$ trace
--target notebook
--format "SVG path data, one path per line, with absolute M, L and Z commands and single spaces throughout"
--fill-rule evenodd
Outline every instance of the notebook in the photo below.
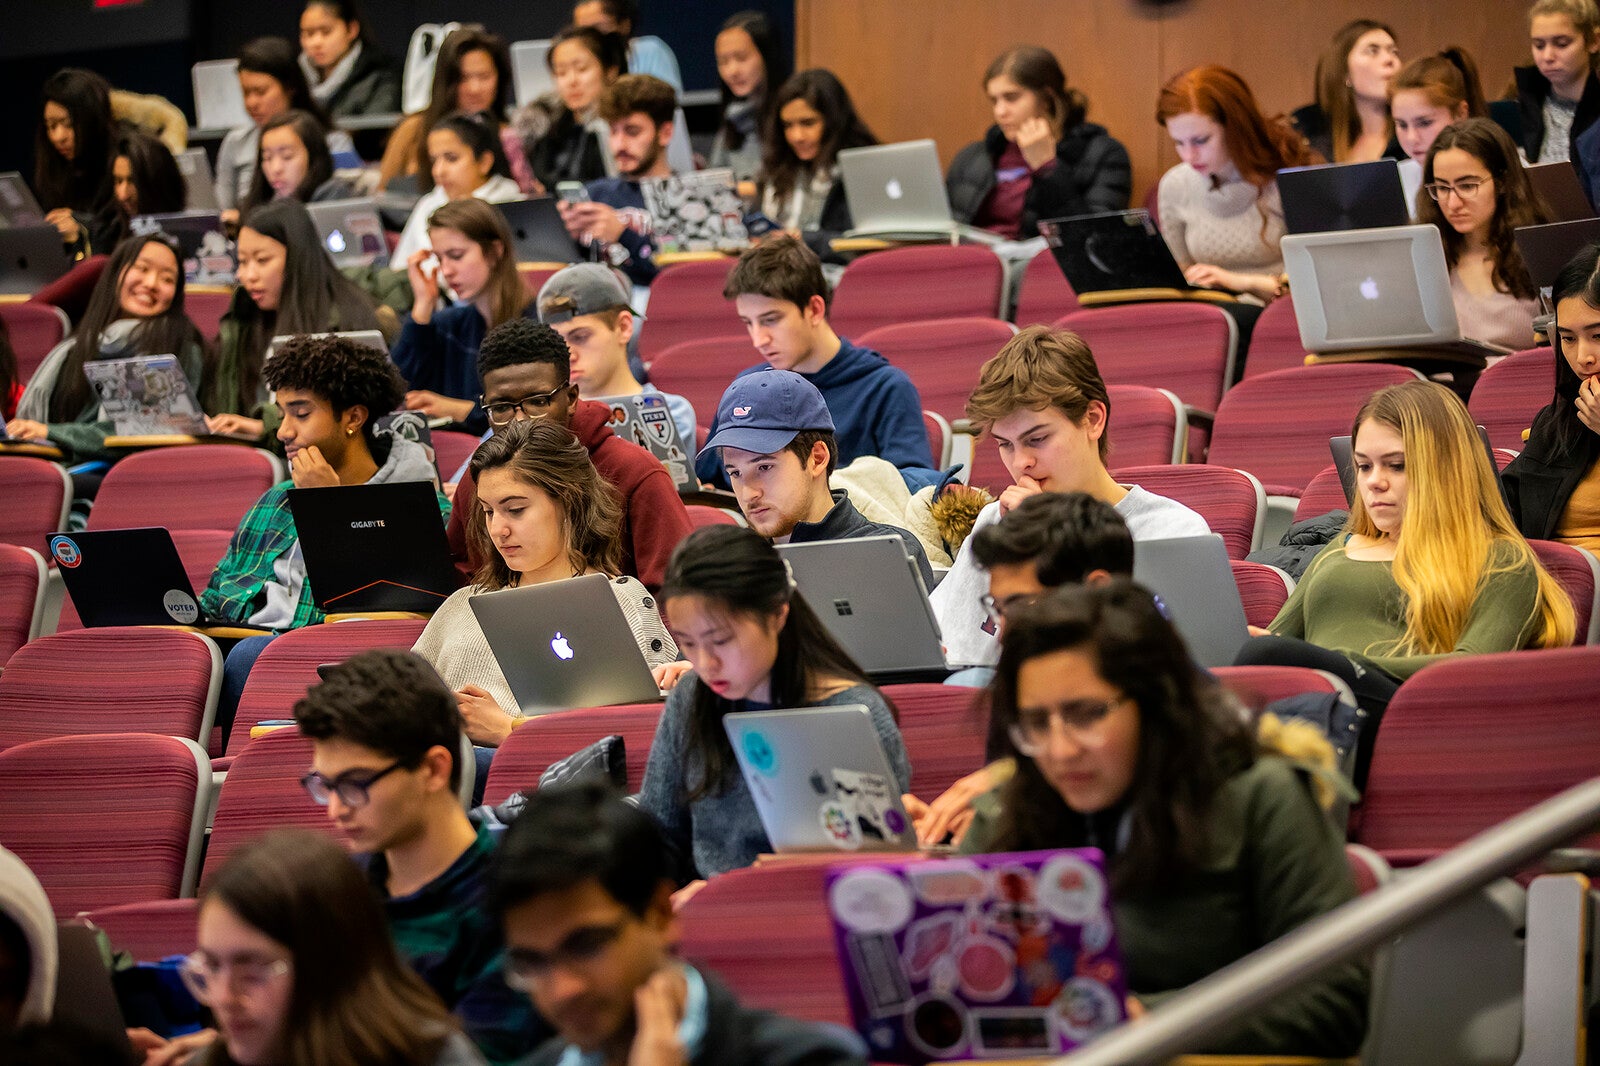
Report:
M 238 63 L 236 59 L 223 59 L 195 63 L 191 73 L 195 102 L 196 128 L 210 130 L 230 130 L 251 124 L 251 120 L 245 107 L 243 95 L 238 76 Z
M 1367 349 L 1416 348 L 1442 349 L 1478 356 L 1505 355 L 1510 349 L 1461 336 L 1440 233 L 1435 226 L 1424 224 L 1326 233 L 1294 234 L 1283 237 L 1281 248 L 1294 299 L 1301 340 L 1307 351 L 1318 354 Z
M 659 701 L 662 695 L 622 609 L 603 574 L 592 574 L 565 580 L 474 595 L 468 601 L 522 712 L 529 714 L 586 707 Z
M 1112 917 L 1111 894 L 1100 849 L 1087 848 L 913 861 L 860 862 L 834 866 L 825 875 L 825 893 L 839 962 L 855 1027 L 867 1042 L 871 1061 L 897 1063 L 1025 1057 L 1045 1059 L 1070 1051 L 1123 1022 L 1128 988 Z
M 380 260 L 387 262 L 389 254 L 376 202 L 370 197 L 316 202 L 305 205 L 327 252 L 337 267 L 367 267 Z
M 962 239 L 989 244 L 1001 243 L 1004 239 L 993 233 L 954 222 L 934 140 L 927 139 L 843 150 L 838 153 L 838 168 L 855 228 L 845 234 L 850 237 L 910 238 L 914 239 L 938 236 L 953 240 Z
M 1303 233 L 1402 226 L 1411 222 L 1397 160 L 1381 159 L 1375 161 L 1289 168 L 1278 170 L 1277 179 L 1287 233 Z
M 15 171 L 0 172 L 0 229 L 13 228 L 41 227 L 47 225 L 44 212 L 21 174 Z
M 693 252 L 716 251 L 736 253 L 748 246 L 749 238 L 743 219 L 747 209 L 743 198 L 738 195 L 732 169 L 716 169 L 673 174 L 666 177 L 645 180 L 640 183 L 647 211 L 652 215 L 656 247 L 662 252 Z
M 116 436 L 132 436 L 180 434 L 201 436 L 209 433 L 204 415 L 174 354 L 148 356 L 85 362 L 83 370 L 101 399 L 103 418 L 112 421 Z
M 723 725 L 773 850 L 780 853 L 826 851 L 912 851 L 918 846 L 914 828 L 900 800 L 900 790 L 868 708 L 860 704 L 724 714 Z
M 608 405 L 611 409 L 609 425 L 616 436 L 634 443 L 652 453 L 666 468 L 680 493 L 696 492 L 699 488 L 691 456 L 687 454 L 680 434 L 664 397 L 658 393 L 643 393 L 631 396 L 591 397 L 594 401 Z
M 314 603 L 325 612 L 395 611 L 432 612 L 462 584 L 451 557 L 432 480 L 310 488 L 290 488 L 288 497 Z
M 1550 209 L 1556 222 L 1568 222 L 1594 218 L 1596 213 L 1585 192 L 1572 162 L 1568 160 L 1531 165 L 1525 171 L 1534 190 Z
M 515 258 L 520 263 L 573 263 L 589 260 L 588 253 L 574 241 L 561 218 L 554 197 L 546 196 L 505 202 L 493 205 L 503 216 L 512 235 Z
M 1134 543 L 1133 577 L 1154 595 L 1159 607 L 1183 638 L 1195 663 L 1205 667 L 1231 666 L 1250 634 L 1242 601 L 1222 537 L 1216 533 L 1197 536 L 1159 540 L 1139 540 Z
M 162 526 L 58 533 L 50 537 L 48 547 L 84 627 L 146 625 L 203 625 L 213 621 L 202 613 L 185 568 L 168 530 Z
M 220 205 L 216 195 L 213 172 L 205 150 L 201 148 L 191 148 L 177 154 L 175 159 L 186 184 L 186 210 L 219 211 Z
M 161 233 L 176 241 L 183 255 L 186 281 L 190 284 L 232 285 L 234 281 L 235 261 L 233 242 L 228 239 L 219 212 L 197 210 L 174 213 L 141 215 L 133 217 L 130 227 L 134 234 Z
M 71 268 L 72 260 L 63 243 L 60 232 L 52 225 L 18 228 L 0 228 L 0 294 L 31 294 L 59 278 Z
M 1138 289 L 1170 289 L 1194 292 L 1147 210 L 1131 210 L 1040 220 L 1039 229 L 1064 276 L 1077 294 Z
M 516 104 L 519 108 L 532 103 L 537 97 L 555 91 L 555 84 L 547 61 L 552 42 L 548 39 L 514 41 L 510 46 L 510 54 Z

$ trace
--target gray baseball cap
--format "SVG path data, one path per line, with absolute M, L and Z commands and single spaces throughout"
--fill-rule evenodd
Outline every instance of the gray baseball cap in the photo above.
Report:
M 623 281 L 607 266 L 597 263 L 582 263 L 566 267 L 552 275 L 541 288 L 536 299 L 540 321 L 548 325 L 562 323 L 574 318 L 610 310 L 627 310 L 642 318 L 630 305 L 630 291 Z

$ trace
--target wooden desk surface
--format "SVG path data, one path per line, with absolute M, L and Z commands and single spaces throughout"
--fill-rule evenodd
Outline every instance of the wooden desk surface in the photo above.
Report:
M 63 452 L 54 445 L 38 442 L 6 441 L 0 443 L 0 456 L 11 455 L 34 457 L 55 460 L 63 458 Z

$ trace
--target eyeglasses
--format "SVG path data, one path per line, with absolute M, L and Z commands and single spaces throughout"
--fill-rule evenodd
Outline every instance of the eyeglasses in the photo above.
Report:
M 292 965 L 286 960 L 280 959 L 269 962 L 261 960 L 242 960 L 230 963 L 215 962 L 198 951 L 183 958 L 179 965 L 180 976 L 185 986 L 197 1002 L 209 1005 L 221 994 L 225 981 L 230 981 L 232 990 L 241 997 L 250 998 L 261 994 L 269 985 L 290 973 Z
M 528 949 L 512 947 L 507 950 L 503 970 L 503 976 L 508 987 L 526 992 L 533 983 L 546 977 L 556 968 L 581 968 L 594 963 L 621 935 L 629 919 L 623 919 L 613 924 L 580 928 L 569 935 L 563 943 L 547 954 Z
M 526 417 L 530 419 L 542 417 L 548 410 L 558 395 L 570 388 L 570 382 L 565 382 L 548 392 L 532 394 L 515 401 L 490 403 L 485 402 L 484 397 L 479 398 L 491 424 L 498 425 L 506 425 L 514 420 L 519 410 Z
M 331 779 L 316 771 L 312 771 L 303 776 L 299 782 L 316 804 L 326 806 L 335 793 L 348 808 L 363 808 L 370 800 L 369 790 L 376 782 L 403 766 L 402 762 L 397 761 L 381 771 L 374 772 L 358 769 L 349 770 Z
M 1082 700 L 1065 703 L 1053 708 L 1030 708 L 1019 711 L 1017 720 L 1008 727 L 1008 735 L 1021 755 L 1032 757 L 1042 753 L 1051 739 L 1052 723 L 1056 723 L 1080 744 L 1090 747 L 1098 747 L 1105 739 L 1098 729 L 1110 712 L 1122 704 L 1132 702 L 1129 697 L 1120 696 L 1110 700 Z
M 1009 614 L 1036 603 L 1043 593 L 1018 593 L 998 601 L 992 594 L 986 594 L 980 598 L 980 603 L 990 621 L 998 627 Z
M 1483 187 L 1491 182 L 1490 177 L 1482 179 L 1464 179 L 1453 184 L 1448 182 L 1433 182 L 1424 186 L 1431 198 L 1438 202 L 1443 202 L 1448 193 L 1455 193 L 1461 200 L 1473 200 Z

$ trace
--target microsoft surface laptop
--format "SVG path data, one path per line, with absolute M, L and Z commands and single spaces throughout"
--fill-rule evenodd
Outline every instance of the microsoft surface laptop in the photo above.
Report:
M 1567 160 L 1528 166 L 1525 172 L 1536 193 L 1550 209 L 1555 222 L 1567 222 L 1593 218 L 1597 214 L 1585 192 L 1572 162 Z
M 1081 294 L 1138 289 L 1165 289 L 1199 291 L 1188 282 L 1149 213 L 1143 209 L 1100 213 L 1039 221 L 1039 230 L 1063 274 L 1076 293 Z
M 32 294 L 47 284 L 58 279 L 70 269 L 72 260 L 63 243 L 60 232 L 52 225 L 17 228 L 0 228 L 0 294 Z
M 544 196 L 500 203 L 493 205 L 503 216 L 512 234 L 515 258 L 520 263 L 574 263 L 588 260 L 588 254 L 570 235 L 561 218 L 554 197 Z
M 1184 639 L 1196 664 L 1207 667 L 1230 666 L 1249 635 L 1247 620 L 1223 539 L 1217 534 L 1135 542 L 1133 578 L 1152 592 L 1165 614 Z
M 585 707 L 658 701 L 662 696 L 622 608 L 603 574 L 590 574 L 575 578 L 473 595 L 468 602 L 524 715 Z
M 609 423 L 614 434 L 625 440 L 629 440 L 650 452 L 666 467 L 680 493 L 698 492 L 699 485 L 693 470 L 692 457 L 687 454 L 676 423 L 672 417 L 665 398 L 660 393 L 643 393 L 631 396 L 593 397 L 595 401 L 611 407 Z
M 376 202 L 370 197 L 316 202 L 307 205 L 307 210 L 327 252 L 337 267 L 367 267 L 380 260 L 387 262 L 389 254 Z
M 915 239 L 936 236 L 994 244 L 1003 240 L 997 234 L 954 222 L 934 140 L 927 139 L 844 150 L 838 153 L 838 166 L 854 225 L 846 236 L 892 238 L 899 236 Z
M 251 120 L 245 107 L 242 89 L 239 82 L 237 58 L 196 62 L 191 73 L 194 92 L 197 128 L 211 130 L 229 130 L 250 124 Z
M 186 195 L 185 206 L 187 210 L 220 211 L 220 205 L 216 195 L 214 175 L 204 148 L 191 148 L 177 154 L 175 159 L 186 184 Z
M 1381 159 L 1376 161 L 1289 168 L 1278 170 L 1277 179 L 1287 233 L 1293 234 L 1408 225 L 1410 219 L 1397 160 Z
M 288 498 L 306 567 L 306 577 L 316 606 L 329 614 L 365 611 L 433 611 L 460 586 L 460 577 L 452 562 L 434 484 L 432 480 L 310 488 L 290 488 Z
M 112 421 L 116 436 L 183 434 L 204 436 L 210 433 L 204 415 L 175 355 L 165 354 L 130 358 L 87 362 L 83 366 L 84 372 L 100 397 L 103 418 Z
M 0 229 L 11 228 L 41 227 L 47 225 L 45 214 L 19 171 L 0 172 Z
M 84 627 L 147 625 L 204 625 L 210 621 L 202 613 L 185 568 L 168 530 L 164 526 L 56 533 L 49 540 L 49 549 Z

